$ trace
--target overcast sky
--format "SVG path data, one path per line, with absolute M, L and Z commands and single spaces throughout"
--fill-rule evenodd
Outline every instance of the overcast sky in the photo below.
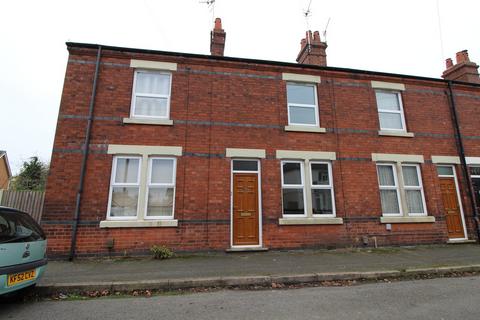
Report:
M 66 41 L 106 44 L 110 45 L 170 51 L 209 54 L 209 33 L 212 27 L 212 11 L 198 0 L 125 0 L 39 1 L 9 0 L 0 3 L 1 74 L 0 81 L 0 150 L 6 150 L 14 173 L 18 172 L 23 161 L 36 154 L 45 161 L 50 160 L 67 59 Z M 330 66 L 439 77 L 444 69 L 444 58 L 454 57 L 456 52 L 468 48 L 471 60 L 480 63 L 479 18 L 480 1 L 470 0 L 381 0 L 312 0 L 309 24 L 311 29 L 323 32 L 330 17 L 327 33 L 327 59 Z M 310 0 L 217 0 L 214 14 L 222 19 L 227 36 L 225 52 L 227 56 L 294 62 L 307 27 L 303 12 Z

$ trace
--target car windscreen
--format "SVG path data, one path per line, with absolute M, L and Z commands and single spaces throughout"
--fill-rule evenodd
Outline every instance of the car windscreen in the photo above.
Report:
M 28 215 L 24 213 L 0 209 L 0 244 L 20 242 L 26 242 L 44 240 L 45 236 L 39 225 Z

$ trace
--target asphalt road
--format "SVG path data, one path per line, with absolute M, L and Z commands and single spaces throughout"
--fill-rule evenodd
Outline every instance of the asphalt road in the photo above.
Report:
M 0 319 L 140 319 L 144 320 L 151 319 L 274 319 L 351 319 L 454 319 L 480 319 L 480 277 L 466 277 L 358 285 L 350 287 L 320 287 L 284 290 L 242 291 L 224 291 L 143 298 L 96 299 L 83 301 L 50 301 L 21 304 L 0 305 Z

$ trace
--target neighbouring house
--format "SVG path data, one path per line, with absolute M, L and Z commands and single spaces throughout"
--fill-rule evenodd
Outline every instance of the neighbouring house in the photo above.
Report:
M 10 180 L 12 176 L 11 170 L 9 164 L 6 151 L 0 150 L 0 190 L 7 189 L 8 189 Z
M 50 168 L 42 224 L 49 237 L 49 253 L 54 256 L 145 254 L 153 244 L 161 244 L 178 251 L 219 250 L 256 250 L 288 248 L 426 244 L 473 240 L 478 238 L 478 209 L 480 184 L 480 82 L 476 63 L 470 62 L 467 51 L 458 52 L 455 64 L 449 59 L 442 79 L 326 66 L 326 46 L 317 32 L 307 32 L 297 58 L 299 64 L 228 57 L 223 56 L 226 34 L 218 18 L 211 34 L 211 55 L 205 55 L 127 48 L 67 42 L 69 55 Z

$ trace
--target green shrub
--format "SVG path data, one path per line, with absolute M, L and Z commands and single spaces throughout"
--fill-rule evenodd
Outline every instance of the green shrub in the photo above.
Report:
M 171 250 L 165 246 L 161 245 L 160 246 L 154 245 L 150 248 L 150 251 L 153 255 L 154 259 L 167 259 L 173 257 L 173 253 L 172 250 Z

